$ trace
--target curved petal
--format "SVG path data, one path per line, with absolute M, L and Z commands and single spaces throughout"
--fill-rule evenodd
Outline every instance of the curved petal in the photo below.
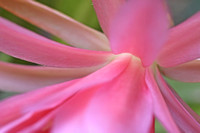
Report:
M 41 117 L 36 121 L 33 123 L 32 121 L 31 126 L 29 125 L 23 125 L 22 124 L 23 128 L 24 129 L 20 130 L 20 133 L 49 133 L 51 129 L 51 126 L 53 118 L 57 112 L 57 109 L 58 111 L 60 107 L 59 107 L 54 110 L 50 110 L 49 113 L 48 111 L 46 115 L 42 116 L 42 120 Z
M 82 67 L 93 66 L 105 63 L 112 58 L 110 53 L 97 51 L 91 51 L 78 49 L 60 44 L 56 42 L 52 41 L 34 33 L 16 25 L 16 24 L 10 22 L 2 18 L 0 18 L 0 28 L 1 26 L 0 35 L 0 51 L 15 57 L 19 58 L 36 63 L 49 66 L 66 67 Z
M 59 37 L 65 41 L 73 46 L 86 49 L 95 50 L 108 50 L 110 49 L 106 38 L 103 34 L 88 27 L 59 12 L 39 3 L 32 0 L 0 0 L 0 7 L 1 7 L 24 19 L 33 24 Z
M 148 87 L 150 91 L 152 96 L 153 104 L 154 113 L 157 118 L 162 124 L 166 129 L 167 131 L 172 133 L 173 132 L 179 133 L 181 132 L 174 121 L 168 108 L 164 98 L 163 97 L 156 82 L 154 78 L 153 73 L 151 69 L 147 69 L 145 79 Z
M 195 15 L 179 25 L 175 27 L 170 30 L 169 38 L 167 42 L 164 46 L 158 58 L 158 64 L 164 67 L 170 67 L 178 65 L 186 62 L 191 61 L 195 59 L 200 58 L 200 12 L 199 12 L 195 14 Z
M 65 92 L 66 99 L 71 98 L 69 97 L 73 95 L 79 90 L 75 89 L 68 89 L 66 88 L 77 82 L 79 80 L 74 80 L 72 81 L 71 81 L 56 85 L 47 87 L 33 91 L 19 95 L 9 98 L 0 102 L 0 107 L 1 113 L 0 115 L 2 119 L 0 119 L 0 131 L 10 126 L 20 124 L 19 120 L 22 119 L 26 118 L 31 115 L 30 114 L 24 115 L 25 109 L 31 105 L 33 105 L 37 103 L 46 98 L 51 97 L 56 93 L 58 92 L 62 92 L 64 89 L 66 93 Z M 14 124 L 9 124 L 12 123 Z M 33 113 L 32 111 L 31 113 Z M 13 104 L 10 104 L 11 103 Z
M 186 63 L 173 67 L 166 68 L 162 67 L 160 67 L 161 72 L 166 76 L 175 80 L 181 81 L 184 82 L 200 82 L 200 60 L 197 60 L 193 61 Z
M 99 21 L 102 28 L 104 32 L 108 36 L 109 31 L 111 23 L 112 20 L 114 16 L 115 16 L 119 9 L 123 4 L 125 0 L 92 0 L 93 2 L 94 7 Z
M 81 79 L 74 80 L 60 84 L 55 85 L 40 89 L 13 97 L 0 102 L 0 112 L 1 110 L 0 117 L 1 117 L 0 122 L 0 132 L 2 131 L 7 132 L 11 131 L 13 132 L 20 131 L 29 127 L 38 121 L 43 119 L 49 113 L 55 109 L 60 107 L 63 103 L 68 103 L 72 97 L 76 95 L 80 91 L 88 90 L 88 89 L 96 87 L 111 81 L 121 74 L 128 65 L 131 59 L 131 55 L 123 54 L 115 60 L 105 67 L 86 77 Z M 78 102 L 84 101 L 84 99 L 80 99 L 82 100 Z
M 114 53 L 119 53 L 128 52 L 140 58 L 145 66 L 147 66 L 151 64 L 154 60 L 159 52 L 166 38 L 168 25 L 167 11 L 165 10 L 163 1 L 161 0 L 155 0 L 151 1 L 147 0 L 129 0 L 123 5 L 121 9 L 113 20 L 113 22 L 111 26 L 109 39 L 111 43 L 111 47 Z
M 30 113 L 27 115 L 20 117 L 18 120 L 14 121 L 13 121 L 8 125 L 1 128 L 0 129 L 1 132 L 3 133 L 7 132 L 5 133 L 15 133 L 13 132 L 28 133 L 24 131 L 26 128 L 27 127 L 31 125 L 35 125 L 35 122 L 41 121 L 41 126 L 45 126 L 43 127 L 41 127 L 40 130 L 36 130 L 35 132 L 39 133 L 43 132 L 41 133 L 47 132 L 48 129 L 45 128 L 48 128 L 51 118 L 50 119 L 51 115 L 48 119 L 48 114 L 51 114 L 52 110 L 45 110 L 45 111 Z M 44 121 L 42 120 L 44 119 L 40 120 L 41 117 L 48 120 Z M 34 133 L 34 129 L 32 129 L 32 133 Z M 27 131 L 30 132 L 30 131 L 31 130 Z M 23 129 L 24 129 L 24 130 L 20 130 Z
M 53 127 L 53 133 L 65 133 L 66 131 L 70 132 L 83 133 L 123 133 L 121 132 L 132 133 L 134 132 L 139 133 L 143 133 L 152 131 L 152 124 L 153 120 L 151 96 L 146 87 L 144 80 L 144 69 L 140 61 L 133 59 L 120 75 L 110 82 L 106 83 L 100 85 L 85 91 L 80 92 L 75 96 L 67 103 L 60 110 L 55 119 L 55 124 Z
M 0 90 L 6 91 L 19 92 L 24 92 L 44 87 L 46 86 L 55 84 L 74 79 L 83 77 L 97 70 L 102 67 L 104 65 L 92 67 L 74 68 L 55 68 L 39 66 L 16 65 L 15 64 L 7 63 L 0 62 Z
M 176 93 L 173 89 L 168 86 L 162 77 L 158 70 L 157 69 L 156 76 L 157 82 L 163 96 L 170 111 L 174 120 L 179 127 L 182 131 L 183 132 L 192 132 L 197 133 L 195 132 L 200 132 L 200 116 L 193 111 Z

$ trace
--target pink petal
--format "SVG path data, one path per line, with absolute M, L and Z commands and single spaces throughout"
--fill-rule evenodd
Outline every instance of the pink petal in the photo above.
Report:
M 121 53 L 128 52 L 140 58 L 145 66 L 147 66 L 151 64 L 154 60 L 159 52 L 166 38 L 168 24 L 167 13 L 165 9 L 164 10 L 164 5 L 162 0 L 155 0 L 151 1 L 147 0 L 130 0 L 128 1 L 127 1 L 113 20 L 110 31 L 110 36 L 111 47 L 114 53 Z
M 7 125 L 1 128 L 0 129 L 1 132 L 4 133 L 16 133 L 20 132 L 21 133 L 25 133 L 24 130 L 20 130 L 24 128 L 27 129 L 25 128 L 29 126 L 36 125 L 34 124 L 38 121 L 41 121 L 37 119 L 45 118 L 43 119 L 45 119 L 47 114 L 51 111 L 45 111 L 41 112 L 30 113 L 27 115 L 23 116 L 19 119 L 15 121 L 13 121 Z M 48 123 L 40 123 L 42 127 L 41 127 L 39 131 L 43 133 L 42 131 L 43 131 L 47 130 L 45 129 Z M 49 117 L 48 120 L 51 120 Z M 30 132 L 30 131 L 31 130 L 27 131 Z M 46 122 L 48 122 L 47 120 Z
M 16 96 L 3 101 L 0 104 L 0 111 L 1 109 L 0 118 L 0 129 L 5 132 L 14 131 L 14 132 L 24 130 L 30 127 L 35 123 L 38 122 L 44 118 L 50 113 L 61 106 L 65 103 L 68 103 L 73 96 L 78 92 L 82 90 L 86 90 L 100 85 L 104 83 L 109 82 L 116 78 L 116 77 L 122 73 L 129 63 L 131 59 L 131 55 L 127 54 L 123 54 L 116 59 L 110 64 L 96 72 L 82 79 L 74 80 L 64 83 L 40 89 L 27 93 Z
M 158 84 L 160 88 L 162 94 L 171 113 L 174 120 L 179 127 L 182 131 L 183 132 L 192 132 L 196 133 L 200 132 L 200 116 L 193 111 L 176 93 L 173 89 L 168 86 L 158 71 L 157 71 L 156 75 Z
M 94 7 L 99 21 L 103 30 L 106 34 L 107 36 L 110 28 L 111 22 L 121 6 L 122 6 L 125 0 L 92 0 L 93 2 Z
M 56 109 L 50 112 L 48 112 L 48 114 L 42 117 L 42 118 L 37 121 L 33 123 L 31 123 L 31 125 L 24 127 L 22 128 L 24 129 L 20 130 L 20 133 L 49 133 L 51 129 L 52 119 L 53 121 L 52 117 L 53 118 L 59 108 Z
M 45 87 L 46 86 L 55 84 L 74 79 L 79 78 L 80 78 L 89 74 L 102 67 L 104 66 L 102 65 L 93 67 L 75 68 L 56 68 L 37 66 L 33 66 L 17 65 L 9 63 L 6 63 L 0 62 L 0 90 L 6 91 L 19 92 L 23 92 L 33 90 L 39 88 Z
M 44 100 L 37 104 L 30 106 L 30 109 L 27 110 L 34 110 L 36 111 L 40 109 L 41 110 L 51 107 L 54 107 L 59 104 L 66 99 L 66 94 L 64 93 L 68 93 L 68 90 L 78 90 L 82 90 L 90 88 L 94 86 L 97 86 L 103 83 L 106 83 L 112 80 L 124 70 L 127 66 L 131 59 L 131 55 L 127 54 L 125 54 L 120 56 L 108 65 L 101 69 L 79 80 L 78 83 L 75 84 L 68 88 L 67 89 L 66 91 L 58 92 L 60 93 L 55 94 L 49 98 Z
M 8 126 L 17 125 L 21 123 L 17 122 L 21 119 L 23 120 L 25 118 L 30 117 L 32 116 L 34 112 L 31 112 L 27 114 L 25 114 L 24 110 L 28 107 L 37 103 L 44 99 L 45 99 L 54 95 L 56 93 L 64 90 L 68 93 L 65 93 L 66 99 L 67 99 L 71 96 L 77 92 L 78 91 L 74 89 L 70 90 L 71 89 L 66 90 L 67 88 L 68 87 L 77 82 L 76 81 L 76 80 L 72 81 L 48 87 L 40 89 L 30 92 L 15 96 L 8 99 L 4 100 L 0 102 L 0 111 L 1 109 L 0 117 L 1 115 L 0 123 L 0 127 L 4 127 L 5 129 L 7 125 Z M 13 123 L 14 124 L 9 124 L 9 123 Z M 37 111 L 36 113 L 38 113 Z M 0 128 L 1 129 L 3 128 Z
M 97 85 L 87 89 L 89 90 L 80 91 L 67 103 L 63 107 L 57 114 L 57 116 L 55 120 L 55 124 L 53 128 L 53 133 L 64 133 L 67 131 L 73 133 L 124 133 L 132 133 L 134 132 L 139 133 L 148 132 L 152 131 L 153 120 L 151 96 L 149 92 L 146 87 L 144 80 L 144 69 L 141 63 L 138 59 L 133 59 L 123 71 L 122 73 L 109 82 Z
M 1 7 L 24 19 L 33 24 L 59 37 L 73 46 L 92 50 L 108 50 L 110 49 L 106 37 L 101 33 L 90 28 L 59 12 L 46 6 L 32 0 L 0 0 L 0 7 Z
M 23 59 L 29 61 L 49 66 L 66 67 L 82 67 L 93 66 L 105 63 L 109 61 L 112 57 L 110 53 L 104 52 L 91 51 L 78 49 L 63 45 L 53 41 L 47 39 L 34 33 L 16 25 L 16 24 L 10 22 L 2 18 L 0 18 L 0 28 L 1 26 L 0 35 L 0 51 L 15 57 Z
M 175 80 L 186 82 L 200 82 L 200 60 L 196 60 L 186 63 L 173 67 L 166 68 L 162 67 L 160 67 L 162 73 L 166 76 Z
M 161 66 L 165 67 L 169 67 L 181 64 L 186 62 L 191 61 L 195 59 L 200 58 L 200 12 L 199 12 L 184 22 L 177 26 L 171 29 L 170 32 L 169 40 L 168 41 L 163 48 L 158 58 L 158 62 Z
M 173 119 L 173 117 L 172 117 L 168 107 L 167 106 L 167 105 L 164 98 L 163 97 L 159 89 L 155 80 L 154 79 L 153 73 L 151 69 L 147 69 L 146 72 L 146 77 L 145 77 L 147 85 L 150 90 L 152 95 L 154 111 L 155 115 L 160 122 L 161 122 L 168 132 L 171 132 L 180 133 L 180 131 Z

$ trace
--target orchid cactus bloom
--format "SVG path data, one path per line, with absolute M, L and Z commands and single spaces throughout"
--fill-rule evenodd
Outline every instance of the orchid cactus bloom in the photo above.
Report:
M 154 132 L 154 121 L 156 117 L 167 131 L 175 133 L 186 132 L 190 132 L 195 133 L 200 132 L 200 118 L 176 93 L 165 81 L 163 74 L 174 79 L 187 82 L 200 82 L 200 60 L 194 60 L 200 57 L 200 13 L 198 13 L 181 24 L 170 29 L 167 16 L 167 12 L 162 0 L 93 0 L 94 7 L 105 35 L 81 24 L 70 18 L 46 6 L 34 1 L 28 0 L 0 0 L 0 6 L 5 9 L 39 27 L 63 39 L 74 47 L 67 46 L 48 39 L 21 27 L 3 18 L 0 18 L 0 51 L 15 57 L 43 65 L 44 66 L 26 66 L 0 62 L 0 88 L 6 91 L 27 92 L 4 100 L 0 104 L 0 133 L 12 133 L 16 132 L 25 133 L 48 132 L 59 133 L 139 133 Z

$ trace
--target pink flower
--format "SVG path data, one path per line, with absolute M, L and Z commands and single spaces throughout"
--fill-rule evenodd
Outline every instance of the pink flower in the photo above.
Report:
M 0 62 L 0 85 L 2 89 L 9 91 L 28 92 L 3 100 L 0 104 L 0 132 L 5 133 L 12 133 L 16 132 L 25 133 L 41 132 L 64 133 L 133 133 L 154 132 L 154 121 L 156 117 L 159 120 L 168 132 L 200 132 L 200 117 L 194 112 L 189 107 L 164 80 L 160 72 L 174 79 L 187 82 L 200 82 L 200 60 L 194 60 L 200 57 L 200 41 L 199 37 L 200 29 L 200 14 L 198 13 L 183 23 L 168 30 L 167 12 L 164 8 L 162 0 L 131 0 L 127 1 L 123 0 L 92 0 L 102 28 L 109 40 L 109 44 L 104 34 L 89 28 L 62 14 L 56 11 L 38 3 L 30 0 L 0 0 L 0 6 L 45 30 L 56 35 L 77 48 L 66 46 L 50 40 L 16 25 L 0 17 L 0 51 L 15 57 L 43 65 L 45 66 L 25 66 Z M 110 45 L 113 52 L 110 52 Z M 37 88 L 41 89 L 33 90 Z

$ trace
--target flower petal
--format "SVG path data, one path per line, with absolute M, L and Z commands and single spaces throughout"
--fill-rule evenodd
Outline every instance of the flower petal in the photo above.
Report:
M 164 98 L 163 97 L 160 91 L 154 78 L 153 73 L 151 69 L 147 69 L 146 72 L 146 77 L 145 77 L 147 85 L 150 90 L 152 95 L 154 111 L 155 115 L 160 122 L 161 122 L 168 132 L 174 132 L 179 133 L 181 132 L 174 121 L 169 110 L 169 108 L 168 108 Z
M 12 125 L 17 125 L 21 123 L 17 122 L 21 119 L 28 118 L 26 117 L 31 117 L 32 114 L 33 116 L 33 112 L 29 112 L 31 113 L 25 115 L 25 111 L 24 111 L 26 108 L 39 102 L 42 100 L 52 96 L 56 93 L 65 90 L 66 94 L 65 92 L 66 99 L 73 95 L 78 91 L 75 89 L 69 90 L 71 89 L 66 90 L 67 88 L 77 82 L 79 80 L 74 80 L 72 81 L 71 81 L 56 85 L 40 89 L 30 92 L 15 96 L 7 99 L 0 102 L 0 110 L 2 111 L 0 115 L 1 116 L 0 123 L 1 130 L 8 127 L 12 127 Z
M 153 131 L 152 130 L 153 117 L 151 96 L 149 92 L 146 87 L 144 80 L 144 69 L 141 63 L 138 59 L 133 59 L 126 68 L 125 68 L 121 74 L 111 81 L 94 87 L 87 90 L 78 92 L 76 96 L 75 96 L 67 103 L 63 107 L 59 112 L 55 120 L 55 124 L 53 128 L 53 133 L 59 132 L 60 133 L 70 132 L 83 133 L 123 133 L 121 132 L 131 133 L 133 132 L 140 133 Z
M 125 0 L 92 0 L 93 2 L 94 7 L 99 21 L 103 30 L 106 34 L 107 36 L 109 31 L 111 23 L 111 22 L 113 18 L 116 14 L 119 9 L 123 4 Z
M 162 67 L 160 67 L 161 72 L 166 76 L 175 80 L 181 81 L 184 82 L 200 82 L 200 60 L 196 60 L 186 63 L 173 67 L 166 68 Z
M 33 24 L 59 37 L 65 41 L 73 46 L 86 49 L 95 50 L 108 50 L 110 49 L 106 38 L 103 34 L 80 23 L 67 16 L 66 16 L 59 12 L 46 6 L 32 0 L 0 0 L 0 7 L 1 7 L 24 19 Z
M 104 65 L 92 67 L 76 68 L 56 68 L 37 66 L 17 65 L 9 63 L 0 62 L 0 90 L 6 91 L 19 92 L 24 92 L 44 87 L 46 86 L 55 84 L 74 79 L 79 78 L 80 78 L 89 74 L 102 67 Z
M 31 123 L 31 127 L 29 124 L 29 126 L 25 125 L 25 127 L 23 124 L 23 129 L 19 131 L 21 132 L 19 133 L 49 133 L 51 129 L 52 120 L 54 116 L 57 112 L 57 111 L 59 108 L 58 106 L 58 108 L 52 111 L 49 111 L 48 114 L 47 114 L 38 120 L 33 123 Z
M 113 22 L 111 26 L 109 37 L 111 43 L 111 47 L 114 53 L 119 53 L 128 52 L 140 58 L 145 66 L 149 65 L 153 62 L 165 41 L 167 33 L 168 23 L 167 12 L 164 7 L 164 4 L 162 0 L 155 0 L 151 1 L 147 0 L 128 0 L 122 7 L 118 14 L 117 14 L 115 19 L 113 19 Z
M 195 132 L 200 132 L 200 116 L 193 111 L 176 93 L 172 88 L 170 88 L 169 84 L 168 86 L 162 77 L 158 70 L 157 71 L 156 76 L 157 82 L 164 98 L 169 109 L 171 113 L 174 120 L 178 126 L 182 131 L 183 132 L 192 132 L 197 133 Z
M 1 26 L 0 35 L 0 51 L 15 57 L 23 59 L 29 61 L 49 66 L 66 67 L 82 67 L 93 66 L 105 63 L 109 61 L 112 57 L 110 53 L 97 51 L 82 50 L 63 45 L 45 38 L 32 32 L 25 29 L 16 25 L 16 24 L 10 22 L 2 18 L 0 18 L 0 28 Z
M 123 54 L 116 59 L 108 65 L 107 66 L 92 74 L 84 78 L 70 81 L 60 84 L 40 89 L 30 92 L 19 95 L 5 100 L 0 103 L 0 111 L 1 109 L 0 118 L 1 116 L 0 123 L 0 132 L 2 131 L 6 132 L 13 131 L 13 132 L 20 131 L 29 127 L 41 119 L 50 112 L 57 108 L 58 108 L 63 105 L 62 104 L 66 102 L 67 103 L 72 97 L 76 95 L 77 92 L 89 89 L 107 82 L 109 82 L 116 78 L 116 77 L 122 73 L 129 63 L 131 59 L 131 56 L 127 54 Z M 25 124 L 27 126 L 22 126 Z
M 30 113 L 27 115 L 21 117 L 17 120 L 13 121 L 7 125 L 1 128 L 0 129 L 1 132 L 3 133 L 7 132 L 5 133 L 15 133 L 13 132 L 27 133 L 27 132 L 23 131 L 28 129 L 25 127 L 27 127 L 31 125 L 35 126 L 36 122 L 40 121 L 40 126 L 41 128 L 39 130 L 35 129 L 36 130 L 35 132 L 39 133 L 43 132 L 41 133 L 47 132 L 47 131 L 49 127 L 48 126 L 50 125 L 48 125 L 51 121 L 50 122 L 51 118 L 51 117 L 52 116 L 48 117 L 50 113 L 54 111 L 49 110 L 45 111 Z M 28 132 L 34 131 L 33 126 L 31 130 L 30 128 Z M 42 120 L 44 119 L 48 119 L 46 121 Z M 23 130 L 21 130 L 22 128 Z
M 164 67 L 170 67 L 178 65 L 186 62 L 191 61 L 195 59 L 200 58 L 200 12 L 199 12 L 195 14 L 195 15 L 184 22 L 175 27 L 170 30 L 169 39 L 167 43 L 164 46 L 158 58 L 158 64 Z

